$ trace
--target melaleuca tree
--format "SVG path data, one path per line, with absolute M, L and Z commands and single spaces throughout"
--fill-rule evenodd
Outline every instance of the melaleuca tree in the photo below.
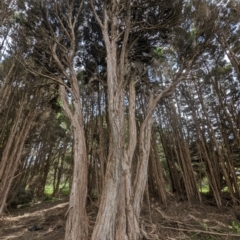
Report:
M 196 14 L 192 5 L 187 2 L 179 2 L 179 5 L 165 2 L 148 1 L 150 2 L 131 1 L 106 2 L 90 1 L 92 10 L 102 33 L 106 55 L 106 71 L 108 92 L 108 105 L 109 125 L 111 130 L 109 154 L 111 154 L 108 160 L 104 187 L 97 219 L 93 234 L 91 239 L 121 239 L 125 238 L 138 240 L 140 233 L 138 222 L 143 194 L 147 176 L 148 161 L 150 149 L 151 128 L 154 120 L 152 115 L 157 104 L 162 98 L 171 95 L 177 84 L 185 78 L 193 67 L 198 68 L 197 61 L 209 44 L 214 35 L 215 21 L 217 14 L 213 7 L 205 4 L 201 12 L 197 15 L 198 19 L 192 17 Z M 139 134 L 136 130 L 135 114 L 136 102 L 136 89 L 142 97 L 143 108 L 139 111 L 143 113 Z M 168 72 L 170 65 L 174 70 L 170 78 L 160 69 L 161 75 L 156 75 L 153 70 L 155 66 L 161 66 L 167 62 L 166 68 Z M 154 49 L 161 50 L 162 45 L 164 50 L 169 49 L 165 59 L 161 63 L 162 55 L 160 58 L 154 57 Z M 135 175 L 131 175 L 132 162 L 134 153 L 138 153 L 138 160 Z M 123 142 L 126 128 L 129 129 L 128 144 L 123 148 Z M 184 182 L 190 184 L 194 176 L 190 160 L 188 166 L 192 175 Z M 196 184 L 192 184 L 193 189 L 188 190 L 192 193 L 191 199 L 198 195 Z M 129 122 L 124 122 L 124 109 L 128 105 Z M 205 10 L 213 13 L 206 18 L 202 18 Z M 186 20 L 178 19 L 179 14 L 186 16 Z M 123 101 L 125 93 L 128 98 L 126 106 Z M 135 146 L 138 139 L 139 149 Z M 116 190 L 121 186 L 120 191 Z M 197 7 L 199 3 L 195 3 Z
M 140 236 L 140 231 L 138 223 L 142 198 L 146 181 L 151 128 L 153 122 L 152 115 L 153 110 L 156 103 L 164 94 L 170 91 L 172 86 L 166 89 L 164 93 L 155 98 L 154 93 L 150 91 L 150 95 L 146 115 L 141 125 L 139 136 L 140 141 L 139 154 L 140 158 L 137 168 L 137 172 L 134 180 L 131 175 L 131 170 L 133 155 L 136 150 L 137 135 L 135 117 L 135 85 L 139 76 L 142 86 L 144 80 L 148 82 L 146 71 L 151 61 L 151 50 L 156 44 L 156 40 L 161 41 L 161 34 L 164 34 L 174 21 L 177 15 L 175 15 L 172 4 L 150 2 L 138 5 L 139 3 L 130 1 L 114 2 L 101 2 L 95 1 L 91 3 L 92 10 L 102 34 L 105 48 L 106 62 L 106 79 L 108 98 L 108 108 L 109 126 L 111 130 L 109 154 L 105 177 L 105 185 L 103 189 L 99 211 L 92 237 L 92 239 L 120 239 L 127 237 L 130 239 L 138 239 Z M 126 89 L 129 93 L 128 97 L 129 121 L 129 143 L 124 148 L 125 130 L 126 126 L 124 122 L 124 97 Z
M 59 97 L 63 108 L 72 125 L 73 141 L 73 160 L 74 164 L 73 177 L 66 229 L 66 239 L 86 239 L 88 234 L 88 226 L 86 212 L 87 182 L 88 170 L 88 165 L 84 129 L 83 116 L 81 102 L 80 87 L 75 66 L 80 51 L 81 53 L 81 45 L 82 39 L 81 34 L 84 21 L 83 15 L 84 1 L 19 1 L 18 5 L 20 13 L 19 20 L 21 27 L 21 46 L 26 57 L 25 66 L 32 73 L 42 77 L 42 84 L 46 84 L 46 80 L 50 84 L 54 84 L 59 91 Z

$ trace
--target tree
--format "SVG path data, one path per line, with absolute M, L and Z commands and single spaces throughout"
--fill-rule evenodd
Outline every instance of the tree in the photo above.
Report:
M 146 73 L 152 66 L 150 51 L 160 45 L 162 39 L 167 38 L 167 32 L 170 31 L 172 26 L 177 23 L 177 18 L 181 12 L 181 7 L 182 2 L 175 6 L 172 2 L 162 2 L 150 1 L 146 2 L 136 1 L 106 2 L 90 1 L 91 7 L 98 24 L 102 32 L 104 43 L 106 50 L 106 64 L 108 95 L 108 112 L 111 131 L 109 155 L 105 177 L 105 184 L 96 223 L 93 232 L 92 239 L 139 239 L 140 235 L 139 222 L 140 210 L 147 178 L 148 163 L 150 148 L 151 131 L 154 120 L 153 116 L 154 110 L 160 100 L 167 96 L 171 95 L 178 83 L 182 81 L 186 77 L 197 58 L 202 51 L 205 44 L 196 43 L 195 48 L 191 39 L 190 33 L 180 27 L 176 28 L 182 33 L 186 32 L 181 45 L 176 46 L 178 56 L 177 64 L 179 64 L 178 71 L 172 78 L 172 82 L 161 90 L 152 87 L 159 84 L 156 82 L 151 83 L 151 78 Z M 138 137 L 136 132 L 135 109 L 135 88 L 138 83 L 137 77 L 140 85 L 145 82 L 153 88 L 146 91 L 146 107 L 143 120 L 140 127 L 140 131 Z M 124 126 L 124 92 L 127 88 L 129 92 L 129 142 L 127 147 L 123 148 L 125 124 Z M 133 155 L 136 150 L 137 137 L 139 143 L 138 156 L 139 158 L 135 175 L 133 180 L 132 171 L 132 165 Z M 179 48 L 186 47 L 184 50 Z M 139 60 L 136 56 L 140 56 Z
M 40 76 L 54 84 L 59 90 L 59 96 L 64 110 L 72 125 L 73 137 L 74 165 L 72 186 L 70 196 L 68 215 L 66 226 L 66 239 L 86 239 L 88 234 L 88 222 L 86 212 L 87 182 L 88 172 L 88 163 L 85 139 L 84 124 L 78 78 L 75 69 L 75 62 L 79 49 L 79 43 L 81 40 L 82 12 L 84 1 L 69 1 L 65 2 L 53 1 L 39 1 L 35 2 L 29 1 L 27 5 L 25 1 L 19 1 L 19 8 L 26 13 L 19 17 L 22 27 L 22 39 L 28 38 L 27 44 L 22 41 L 21 43 L 28 56 L 33 61 L 24 63 L 26 68 L 31 72 Z M 35 66 L 41 67 L 37 71 Z

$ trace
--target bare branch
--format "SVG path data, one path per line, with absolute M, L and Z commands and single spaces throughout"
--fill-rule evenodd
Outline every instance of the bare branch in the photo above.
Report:
M 43 77 L 47 79 L 49 79 L 58 84 L 64 86 L 70 93 L 71 91 L 71 89 L 64 83 L 60 80 L 58 79 L 60 78 L 55 78 L 48 75 L 42 73 L 33 69 L 28 66 L 27 66 L 21 61 L 16 57 L 15 58 L 26 70 L 34 75 L 38 75 Z

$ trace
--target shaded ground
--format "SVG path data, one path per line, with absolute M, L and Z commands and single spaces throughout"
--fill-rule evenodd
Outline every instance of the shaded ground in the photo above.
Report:
M 151 239 L 174 240 L 180 239 L 203 240 L 219 240 L 240 239 L 240 223 L 236 217 L 240 211 L 240 207 L 224 207 L 220 210 L 213 206 L 209 205 L 191 204 L 182 202 L 172 201 L 165 207 L 159 206 L 155 200 L 151 198 L 151 204 L 144 206 L 141 219 L 141 232 L 144 239 Z M 19 209 L 13 209 L 0 219 L 0 240 L 30 240 L 34 239 L 43 240 L 64 240 L 64 225 L 65 217 L 68 207 L 67 199 L 53 202 L 41 202 Z M 96 216 L 97 208 L 96 204 L 91 203 L 88 208 L 90 224 L 90 233 Z
M 0 240 L 31 240 L 35 239 L 42 240 L 60 240 L 64 239 L 64 216 L 67 211 L 68 202 L 61 200 L 60 201 L 48 202 L 42 202 L 36 203 L 30 206 L 26 206 L 20 209 L 11 209 L 5 216 L 0 219 Z

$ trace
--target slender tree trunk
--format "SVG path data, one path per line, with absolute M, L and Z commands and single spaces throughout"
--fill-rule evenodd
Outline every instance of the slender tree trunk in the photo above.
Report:
M 135 85 L 132 80 L 129 85 L 129 137 L 128 148 L 124 152 L 124 157 L 122 163 L 122 167 L 123 171 L 122 175 L 120 193 L 120 201 L 118 210 L 117 225 L 116 233 L 115 238 L 117 240 L 136 240 L 139 238 L 140 234 L 139 224 L 135 214 L 134 213 L 133 198 L 132 173 L 132 163 L 137 141 L 137 133 L 135 115 L 135 94 L 136 96 L 135 89 Z
M 67 214 L 66 229 L 65 240 L 86 240 L 88 236 L 88 220 L 86 212 L 87 185 L 88 167 L 88 162 L 84 130 L 83 120 L 80 103 L 78 88 L 76 88 L 74 106 L 74 113 L 70 108 L 68 103 L 66 99 L 66 92 L 64 86 L 60 86 L 60 94 L 64 109 L 72 124 L 73 134 L 73 162 L 74 167 L 73 170 L 73 178 L 70 195 L 69 206 Z
M 104 137 L 105 137 L 104 135 L 103 118 L 101 115 L 99 118 L 99 148 L 100 146 L 99 153 L 100 168 L 99 177 L 100 180 L 99 184 L 100 184 L 99 188 L 99 192 L 98 194 L 102 193 L 102 190 L 104 186 L 104 180 L 105 168 L 106 158 L 107 160 L 105 148 L 106 148 L 106 143 Z M 99 199 L 98 199 L 99 201 L 101 200 Z
M 156 181 L 156 185 L 158 193 L 160 200 L 163 205 L 166 205 L 167 201 L 166 188 L 164 179 L 163 175 L 163 171 L 162 166 L 160 161 L 160 157 L 158 151 L 158 147 L 157 142 L 156 133 L 154 130 L 152 133 L 152 149 L 150 155 L 151 162 L 151 166 L 152 174 L 154 174 L 154 180 Z
M 3 152 L 2 157 L 0 164 L 0 216 L 4 209 L 7 197 L 19 163 L 20 163 L 22 150 L 26 139 L 33 122 L 36 112 L 37 111 L 30 111 L 26 117 L 24 110 L 25 105 L 27 100 L 23 99 L 20 104 L 20 108 L 17 115 L 14 126 L 12 127 L 7 143 Z
M 212 159 L 210 157 L 207 149 L 207 145 L 205 137 L 203 131 L 201 131 L 199 124 L 197 119 L 198 119 L 196 114 L 194 110 L 192 112 L 195 125 L 198 136 L 199 146 L 199 151 L 203 158 L 207 167 L 206 171 L 210 186 L 213 191 L 214 197 L 219 208 L 222 206 L 222 202 L 219 187 L 218 189 L 217 178 L 216 170 L 214 167 Z
M 43 171 L 42 182 L 42 191 L 41 189 L 42 195 L 44 195 L 44 189 L 46 185 L 47 181 L 47 177 L 50 169 L 50 165 L 53 149 L 53 145 L 50 146 L 50 147 L 48 156 L 43 166 L 42 173 Z
M 151 147 L 150 142 L 151 144 L 151 133 L 152 127 L 154 120 L 152 117 L 148 117 L 150 118 L 145 119 L 141 126 L 139 140 L 139 161 L 138 165 L 137 172 L 134 184 L 134 209 L 137 220 L 138 218 L 139 220 L 142 201 L 147 179 L 149 156 Z
M 13 75 L 14 75 L 17 68 L 16 65 L 15 61 L 14 60 L 5 78 L 4 79 L 3 84 L 0 89 L 0 97 L 1 95 L 0 102 L 0 113 L 2 113 L 3 109 L 10 106 L 7 106 L 8 101 L 11 95 L 12 87 L 13 87 L 12 80 L 14 79 Z

